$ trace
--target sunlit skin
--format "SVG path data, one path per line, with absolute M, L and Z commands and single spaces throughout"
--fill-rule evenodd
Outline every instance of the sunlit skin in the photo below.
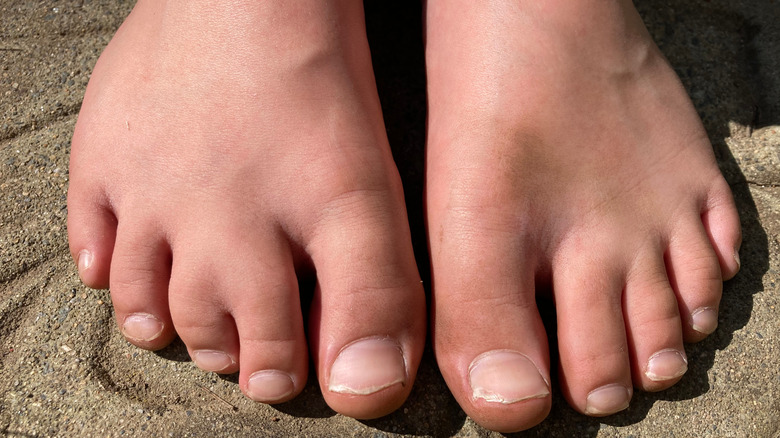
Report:
M 697 342 L 716 329 L 722 282 L 737 273 L 740 230 L 732 195 L 716 164 L 707 136 L 680 82 L 651 39 L 630 1 L 471 2 L 464 0 L 429 0 L 427 4 L 426 49 L 429 106 L 426 169 L 427 222 L 433 278 L 432 336 L 439 368 L 462 408 L 481 425 L 500 431 L 523 430 L 540 422 L 550 409 L 550 366 L 546 336 L 535 302 L 536 288 L 551 289 L 556 307 L 560 381 L 565 396 L 574 409 L 593 416 L 608 415 L 628 407 L 634 387 L 653 392 L 675 384 L 688 368 L 682 342 Z M 485 379 L 485 368 L 494 373 Z
M 426 303 L 413 255 L 401 184 L 387 141 L 371 65 L 361 2 L 305 0 L 290 2 L 233 1 L 221 8 L 203 0 L 140 0 L 95 66 L 73 137 L 70 176 L 68 227 L 71 251 L 85 285 L 110 289 L 119 329 L 132 344 L 151 350 L 163 348 L 178 334 L 198 367 L 218 373 L 239 373 L 239 387 L 251 399 L 269 404 L 289 401 L 304 389 L 310 353 L 324 398 L 335 411 L 357 418 L 375 418 L 396 410 L 410 393 L 425 343 Z M 722 281 L 738 272 L 739 224 L 731 193 L 717 167 L 704 130 L 680 82 L 650 38 L 632 4 L 626 1 L 507 1 L 429 0 L 426 5 L 426 54 L 428 89 L 425 204 L 433 279 L 430 328 L 437 361 L 450 390 L 468 415 L 487 428 L 507 432 L 530 428 L 548 415 L 552 394 L 548 341 L 534 300 L 538 285 L 552 291 L 557 313 L 560 382 L 569 404 L 586 415 L 605 416 L 627 408 L 635 388 L 656 392 L 677 383 L 688 367 L 682 342 L 700 340 L 716 329 Z M 307 333 L 304 329 L 297 277 L 315 274 L 317 281 Z

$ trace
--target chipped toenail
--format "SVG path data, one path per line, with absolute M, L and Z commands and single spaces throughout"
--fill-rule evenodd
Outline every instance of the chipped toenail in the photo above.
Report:
M 94 255 L 90 251 L 86 250 L 81 250 L 78 254 L 78 267 L 79 273 L 82 273 L 90 268 L 92 264 L 94 259 Z
M 289 396 L 294 392 L 295 386 L 292 377 L 287 373 L 276 370 L 264 370 L 253 373 L 248 380 L 247 396 L 251 399 L 258 402 L 271 403 L 282 400 Z
M 127 316 L 124 321 L 121 331 L 126 338 L 136 341 L 148 342 L 153 340 L 160 336 L 163 330 L 163 325 L 161 321 L 153 315 L 144 313 L 136 313 Z
M 623 410 L 628 408 L 632 393 L 631 389 L 619 384 L 611 384 L 596 389 L 590 392 L 587 397 L 585 412 L 590 415 L 600 416 L 609 415 Z
M 662 381 L 674 379 L 683 375 L 687 370 L 687 360 L 682 352 L 672 349 L 666 349 L 655 353 L 650 357 L 645 374 L 651 381 Z
M 469 368 L 469 379 L 472 390 L 472 399 L 483 399 L 488 402 L 494 402 L 508 404 L 530 399 L 547 397 L 550 393 L 549 386 L 538 368 L 528 356 L 518 352 L 507 350 L 494 350 L 482 354 L 473 361 Z
M 205 371 L 214 372 L 219 372 L 228 368 L 236 363 L 232 357 L 222 351 L 214 350 L 195 350 L 192 354 L 192 359 L 199 368 Z
M 337 393 L 368 395 L 399 383 L 403 385 L 406 381 L 406 374 L 405 361 L 401 347 L 393 340 L 386 338 L 369 338 L 356 341 L 344 347 L 335 360 L 331 368 L 328 386 L 329 391 Z
M 692 328 L 698 332 L 705 334 L 710 334 L 715 331 L 718 325 L 718 315 L 716 309 L 709 307 L 703 307 L 695 310 L 692 314 Z

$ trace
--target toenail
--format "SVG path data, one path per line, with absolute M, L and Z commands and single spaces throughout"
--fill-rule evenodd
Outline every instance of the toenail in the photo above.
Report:
M 399 383 L 403 385 L 406 381 L 406 374 L 405 361 L 401 347 L 393 340 L 386 338 L 369 338 L 356 341 L 343 348 L 331 366 L 328 388 L 330 392 L 350 394 L 367 395 Z
M 82 273 L 90 268 L 92 264 L 94 259 L 94 255 L 90 251 L 86 250 L 81 250 L 78 254 L 78 267 L 79 273 Z
M 291 376 L 284 372 L 276 370 L 264 370 L 253 373 L 248 380 L 247 396 L 251 399 L 258 402 L 271 403 L 281 400 L 289 396 L 293 393 L 295 388 L 293 380 Z
M 214 372 L 219 372 L 228 368 L 236 363 L 232 357 L 222 351 L 214 350 L 195 350 L 192 354 L 192 359 L 199 368 L 205 371 Z
M 153 315 L 144 313 L 136 313 L 127 316 L 124 321 L 121 331 L 126 338 L 136 341 L 148 342 L 153 340 L 160 336 L 163 330 L 163 325 L 161 321 Z
M 674 379 L 683 375 L 687 370 L 687 360 L 682 352 L 672 349 L 668 349 L 657 352 L 650 357 L 645 374 L 651 381 L 662 381 Z
M 739 252 L 740 251 L 736 250 L 734 252 L 734 259 L 737 265 L 737 266 L 738 271 L 741 267 L 741 264 L 740 259 Z
M 611 384 L 596 389 L 590 392 L 587 397 L 585 412 L 590 415 L 600 416 L 612 414 L 628 408 L 631 397 L 631 389 L 619 384 Z
M 483 399 L 488 402 L 494 402 L 508 404 L 530 399 L 547 397 L 550 393 L 549 386 L 538 368 L 528 356 L 518 352 L 507 350 L 494 350 L 482 354 L 473 361 L 469 368 L 469 379 L 472 390 L 472 396 L 474 400 Z
M 703 334 L 710 334 L 715 331 L 718 325 L 718 315 L 716 310 L 710 307 L 702 307 L 692 312 L 692 328 L 697 331 Z

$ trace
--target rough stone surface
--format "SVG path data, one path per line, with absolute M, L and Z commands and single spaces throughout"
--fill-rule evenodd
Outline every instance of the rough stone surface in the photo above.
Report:
M 397 412 L 382 419 L 361 422 L 335 414 L 325 404 L 316 386 L 310 385 L 295 401 L 275 407 L 252 403 L 241 395 L 234 376 L 223 377 L 198 371 L 179 342 L 156 354 L 133 348 L 117 333 L 108 292 L 91 290 L 81 285 L 67 249 L 65 217 L 70 138 L 84 89 L 95 60 L 133 4 L 123 0 L 0 0 L 0 436 L 325 436 L 494 436 L 468 419 L 448 392 L 428 349 L 411 399 Z M 686 347 L 691 369 L 679 385 L 658 394 L 637 393 L 628 411 L 598 420 L 575 413 L 556 390 L 551 416 L 538 427 L 517 435 L 561 437 L 659 436 L 780 437 L 780 308 L 778 288 L 780 269 L 780 2 L 773 0 L 636 0 L 649 29 L 678 72 L 705 122 L 723 172 L 733 188 L 743 225 L 742 272 L 725 286 L 718 330 L 704 342 Z M 422 154 L 425 120 L 425 84 L 423 74 L 420 4 L 393 2 L 367 2 L 367 21 L 389 136 L 404 179 L 418 259 L 424 278 L 428 273 L 421 213 Z

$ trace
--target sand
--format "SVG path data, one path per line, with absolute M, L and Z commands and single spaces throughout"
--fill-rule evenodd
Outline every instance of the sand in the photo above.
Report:
M 66 200 L 70 138 L 92 66 L 133 3 L 119 0 L 76 0 L 60 1 L 0 0 L 0 335 L 0 434 L 14 437 L 61 436 L 494 436 L 467 418 L 447 391 L 428 348 L 416 385 L 408 402 L 395 414 L 373 421 L 358 421 L 335 414 L 324 403 L 318 388 L 310 384 L 297 400 L 275 407 L 253 403 L 241 395 L 234 376 L 223 377 L 197 370 L 179 342 L 160 352 L 141 351 L 127 343 L 116 330 L 108 291 L 89 290 L 80 283 L 68 251 L 66 232 Z M 725 286 L 718 330 L 704 342 L 686 347 L 691 369 L 679 385 L 657 394 L 637 393 L 628 411 L 601 419 L 584 417 L 569 408 L 556 388 L 551 416 L 541 425 L 519 436 L 679 436 L 780 437 L 780 310 L 778 306 L 780 262 L 780 9 L 778 1 L 678 0 L 638 0 L 639 7 L 654 37 L 679 73 L 705 123 L 721 167 L 734 192 L 743 224 L 742 272 Z M 388 131 L 406 188 L 414 237 L 423 276 L 427 276 L 420 196 L 425 108 L 419 5 L 399 7 L 388 2 L 368 2 L 367 20 Z

